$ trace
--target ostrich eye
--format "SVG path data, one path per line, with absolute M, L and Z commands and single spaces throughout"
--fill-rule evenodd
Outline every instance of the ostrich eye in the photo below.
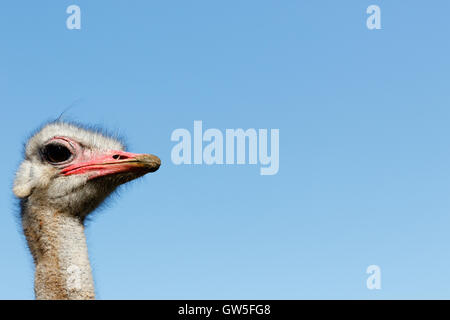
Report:
M 71 158 L 72 154 L 70 150 L 66 147 L 60 144 L 55 144 L 54 142 L 53 144 L 49 144 L 45 146 L 42 152 L 43 155 L 48 162 L 53 163 L 58 163 L 66 161 Z

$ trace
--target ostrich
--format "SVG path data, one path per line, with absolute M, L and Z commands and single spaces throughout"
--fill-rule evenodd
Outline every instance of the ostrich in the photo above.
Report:
M 35 264 L 35 279 L 34 288 L 36 299 L 95 299 L 94 287 L 84 231 L 84 222 L 87 215 L 100 205 L 118 186 L 158 169 L 160 165 L 160 159 L 154 155 L 125 152 L 123 144 L 113 138 L 99 132 L 81 127 L 67 122 L 57 121 L 48 124 L 30 138 L 25 147 L 25 159 L 18 168 L 12 192 L 20 199 L 22 224 L 24 233 Z

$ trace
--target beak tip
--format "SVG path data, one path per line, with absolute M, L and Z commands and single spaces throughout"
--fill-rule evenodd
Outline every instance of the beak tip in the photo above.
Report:
M 158 170 L 161 165 L 161 161 L 159 157 L 158 157 L 154 155 L 146 154 L 139 157 L 139 159 L 137 160 L 142 161 L 142 162 L 147 168 L 149 171 L 150 172 L 154 172 Z

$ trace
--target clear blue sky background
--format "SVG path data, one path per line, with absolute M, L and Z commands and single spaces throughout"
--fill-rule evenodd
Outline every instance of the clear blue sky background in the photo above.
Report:
M 84 1 L 1 1 L 0 5 L 0 87 L 2 163 L 0 177 L 0 299 L 33 299 L 33 265 L 20 229 L 16 205 L 11 190 L 14 173 L 21 160 L 22 145 L 32 130 L 73 104 L 65 118 L 99 125 L 126 136 L 131 151 L 157 153 L 164 163 L 160 170 L 126 187 L 88 225 L 87 234 L 98 299 L 187 299 L 246 298 L 265 299 L 340 298 L 382 299 L 401 298 L 450 298 L 450 52 L 449 1 L 386 1 L 382 0 L 324 1 Z M 172 130 L 183 127 L 192 130 L 193 120 L 203 120 L 204 128 L 280 128 L 280 172 L 274 176 L 260 176 L 258 166 L 174 166 L 170 160 Z M 374 263 L 382 267 L 382 290 L 373 291 L 366 289 L 366 267 Z M 373 3 L 382 7 L 382 30 L 369 31 L 366 27 L 366 8 Z M 66 30 L 66 8 L 75 3 L 82 9 L 82 30 Z

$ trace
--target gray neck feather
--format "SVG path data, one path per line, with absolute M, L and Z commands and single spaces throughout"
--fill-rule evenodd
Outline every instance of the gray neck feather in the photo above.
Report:
M 23 209 L 22 222 L 25 235 L 36 265 L 35 276 L 35 291 L 36 299 L 95 299 L 94 287 L 91 269 L 89 261 L 83 222 L 76 216 L 66 213 L 41 207 L 31 208 L 25 205 Z

